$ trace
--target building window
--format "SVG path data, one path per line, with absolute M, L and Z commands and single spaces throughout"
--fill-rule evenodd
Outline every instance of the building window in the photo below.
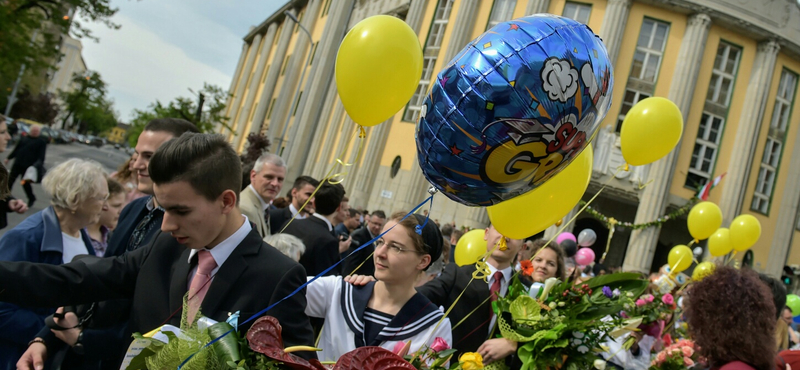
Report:
M 317 49 L 319 42 L 315 43 L 314 43 L 311 49 L 311 57 L 309 61 L 309 65 L 313 65 L 313 63 Z
M 295 22 L 293 33 L 297 33 L 300 25 L 303 20 L 304 12 L 305 14 L 305 9 L 301 10 L 303 11 L 300 11 L 299 15 L 297 16 L 298 22 Z
M 513 16 L 514 9 L 516 5 L 516 0 L 495 0 L 493 4 L 489 19 L 487 26 L 487 30 L 503 22 L 507 21 L 512 20 Z
M 633 106 L 641 100 L 651 97 L 649 94 L 634 90 L 630 89 L 627 89 L 623 100 L 615 132 L 619 133 L 621 131 L 622 123 L 626 115 Z
M 434 67 L 436 63 L 452 9 L 454 0 L 439 0 L 437 7 L 426 42 L 423 54 L 423 69 L 421 78 L 418 86 L 407 107 L 403 117 L 403 121 L 416 122 L 422 105 L 427 94 L 429 85 L 434 73 Z
M 695 144 L 692 155 L 685 185 L 692 188 L 699 188 L 709 180 L 715 164 L 724 123 L 724 119 L 720 117 L 704 112 L 701 119 Z
M 291 57 L 291 54 L 285 56 L 284 62 L 281 69 L 280 76 L 282 76 L 284 75 L 289 61 Z
M 320 15 L 320 18 L 324 16 L 328 15 L 328 14 L 332 0 L 326 0 L 323 7 L 323 10 Z
M 781 76 L 768 135 L 763 153 L 752 203 L 751 210 L 768 215 L 774 185 L 780 162 L 788 124 L 791 106 L 794 98 L 797 82 L 797 75 L 784 68 Z
M 721 42 L 718 49 L 710 82 L 706 100 L 713 103 L 726 107 L 728 106 L 733 88 L 734 79 L 738 68 L 739 57 L 741 54 L 741 49 L 735 46 Z
M 270 67 L 269 63 L 266 67 L 262 76 L 261 84 L 265 83 L 266 78 L 269 72 Z
M 584 24 L 588 24 L 589 19 L 591 11 L 591 5 L 567 1 L 565 5 L 564 10 L 562 15 Z
M 276 101 L 277 98 L 273 98 L 268 108 L 267 114 L 267 118 L 265 119 L 270 119 L 273 111 L 274 105 Z
M 669 32 L 669 24 L 651 19 L 645 19 L 640 32 L 635 53 L 630 77 L 639 80 L 650 83 L 655 83 L 666 42 L 666 39 Z
M 292 117 L 294 117 L 295 116 L 299 106 L 299 103 L 302 97 L 303 93 L 303 91 L 300 91 L 295 102 L 294 111 L 293 109 Z

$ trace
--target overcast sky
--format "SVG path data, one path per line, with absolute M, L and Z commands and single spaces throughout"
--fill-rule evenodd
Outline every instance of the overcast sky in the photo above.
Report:
M 191 97 L 188 87 L 198 92 L 206 82 L 228 89 L 242 48 L 243 38 L 251 26 L 259 24 L 288 1 L 280 0 L 112 0 L 112 6 L 119 7 L 119 11 L 112 19 L 123 27 L 118 30 L 111 30 L 100 24 L 91 24 L 91 28 L 100 41 L 83 40 L 83 57 L 89 69 L 99 72 L 108 85 L 109 95 L 113 100 L 123 122 L 130 120 L 133 109 L 144 109 L 151 103 L 157 101 L 168 102 L 179 96 Z

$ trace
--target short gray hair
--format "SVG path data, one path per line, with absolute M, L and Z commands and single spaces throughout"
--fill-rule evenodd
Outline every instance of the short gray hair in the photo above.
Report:
M 264 236 L 264 241 L 295 261 L 299 261 L 300 256 L 304 253 L 306 248 L 302 240 L 293 235 L 282 233 L 277 234 Z
M 42 186 L 45 191 L 51 198 L 51 205 L 70 210 L 75 210 L 82 203 L 106 189 L 107 185 L 104 184 L 103 189 L 96 189 L 95 184 L 98 179 L 106 179 L 106 174 L 102 166 L 97 161 L 73 158 L 62 163 L 49 170 L 42 181 Z
M 253 168 L 256 172 L 260 172 L 262 169 L 264 164 L 268 163 L 273 165 L 279 167 L 285 168 L 286 166 L 284 160 L 279 156 L 275 154 L 271 153 L 264 153 L 257 159 L 255 163 Z
M 444 259 L 443 261 L 444 254 L 440 255 L 438 259 L 430 264 L 428 268 L 425 272 L 428 275 L 433 275 L 434 277 L 438 277 L 442 272 L 444 268 Z

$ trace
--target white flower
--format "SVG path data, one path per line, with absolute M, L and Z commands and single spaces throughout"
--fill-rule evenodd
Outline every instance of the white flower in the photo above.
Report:
M 581 332 L 574 331 L 572 334 L 572 335 L 574 338 L 578 338 L 580 339 L 584 338 L 585 334 Z
M 560 281 L 556 278 L 552 277 L 545 280 L 544 287 L 542 288 L 542 292 L 540 296 L 540 301 L 545 301 L 548 297 L 549 293 L 555 285 L 559 283 Z
M 612 295 L 615 297 L 618 297 L 621 293 L 619 289 L 617 288 L 612 291 Z
M 580 353 L 584 354 L 588 352 L 589 350 L 590 349 L 586 346 L 582 345 L 577 348 L 577 349 Z
M 551 309 L 555 309 L 557 306 L 555 302 L 551 302 L 550 301 L 549 306 Z
M 631 308 L 630 304 L 627 303 L 623 305 L 624 309 L 629 310 Z
M 638 326 L 641 325 L 643 318 L 641 317 L 637 317 L 635 318 L 631 318 L 623 320 L 623 326 L 616 328 L 609 333 L 610 336 L 615 339 L 623 335 L 631 332 L 637 330 Z
M 558 307 L 563 307 L 565 306 L 565 302 L 561 301 L 562 302 L 558 302 Z
M 627 292 L 626 294 L 628 297 L 632 297 L 635 295 L 631 292 Z
M 578 339 L 573 339 L 573 345 L 578 346 L 582 344 L 583 344 L 582 340 Z
M 593 366 L 598 370 L 605 370 L 606 366 L 606 362 L 602 360 L 598 359 L 594 361 Z

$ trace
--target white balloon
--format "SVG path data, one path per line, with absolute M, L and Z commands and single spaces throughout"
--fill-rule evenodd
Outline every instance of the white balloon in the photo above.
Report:
M 589 247 L 593 245 L 596 241 L 597 237 L 596 233 L 591 229 L 584 229 L 579 233 L 578 238 L 578 244 L 583 247 Z
M 697 257 L 703 254 L 703 250 L 702 247 L 696 247 L 693 249 L 693 253 L 695 257 Z

